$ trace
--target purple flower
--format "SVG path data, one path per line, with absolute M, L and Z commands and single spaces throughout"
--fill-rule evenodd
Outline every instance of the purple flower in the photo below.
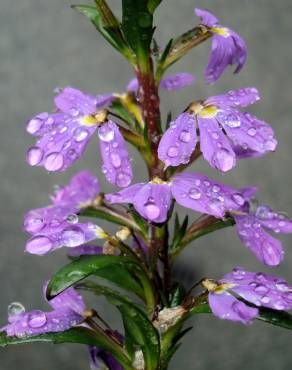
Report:
M 123 370 L 123 368 L 115 359 L 111 353 L 104 350 L 100 348 L 91 346 L 92 347 L 89 347 L 90 358 L 90 362 L 91 370 L 98 370 L 106 368 L 106 369 L 111 370 Z M 113 332 L 115 333 L 111 333 L 111 335 L 115 334 L 114 335 L 118 341 L 122 344 L 124 340 L 123 336 L 118 332 Z
M 228 210 L 238 210 L 250 196 L 251 189 L 247 189 L 237 190 L 212 180 L 203 175 L 191 173 L 183 173 L 174 177 L 168 182 L 155 178 L 147 184 L 141 183 L 135 184 L 127 188 L 115 193 L 105 195 L 105 199 L 111 203 L 128 203 L 133 204 L 138 213 L 148 221 L 158 223 L 165 222 L 172 202 L 172 197 L 176 200 L 178 204 L 196 211 L 212 215 L 219 218 L 223 217 Z
M 33 236 L 27 241 L 26 250 L 30 253 L 42 255 L 55 250 L 63 246 L 73 248 L 104 236 L 104 233 L 100 227 L 92 223 L 80 223 L 78 219 L 78 214 L 83 206 L 87 205 L 93 202 L 99 193 L 100 187 L 96 178 L 88 171 L 82 171 L 73 177 L 67 186 L 62 187 L 56 191 L 52 198 L 53 205 L 46 207 L 32 210 L 27 213 L 24 220 L 24 229 Z
M 200 147 L 204 157 L 208 161 L 212 167 L 224 172 L 231 170 L 236 165 L 236 158 L 258 155 L 264 155 L 266 152 L 275 150 L 277 143 L 272 129 L 268 124 L 247 112 L 242 112 L 237 109 L 238 106 L 245 107 L 255 102 L 260 99 L 258 91 L 254 88 L 243 88 L 236 90 L 232 90 L 223 95 L 215 96 L 209 98 L 204 101 L 194 103 L 189 107 L 188 111 L 179 115 L 162 137 L 158 149 L 158 157 L 165 163 L 166 167 L 171 166 L 175 166 L 188 163 L 197 143 L 197 137 L 196 130 L 199 129 L 200 135 Z
M 240 239 L 243 243 L 256 257 L 259 260 L 265 264 L 271 266 L 278 266 L 283 259 L 284 253 L 281 242 L 268 234 L 265 230 L 268 229 L 277 233 L 292 233 L 292 220 L 290 220 L 285 216 L 281 214 L 273 212 L 271 208 L 266 206 L 259 206 L 254 212 L 247 202 L 242 209 L 242 214 L 237 215 L 236 212 L 233 216 L 236 223 L 236 228 Z
M 25 312 L 24 308 L 21 304 L 16 302 L 11 304 L 8 308 L 8 325 L 2 328 L 1 331 L 5 331 L 8 336 L 15 336 L 17 337 L 32 336 L 52 332 L 59 332 L 67 330 L 74 326 L 81 324 L 83 321 L 82 313 L 85 311 L 86 307 L 82 297 L 72 288 L 69 288 L 50 301 L 49 302 L 53 310 L 49 312 L 44 312 L 39 310 L 35 310 L 30 312 Z
M 214 315 L 220 318 L 235 321 L 239 321 L 245 324 L 251 323 L 258 314 L 258 309 L 253 307 L 248 306 L 243 302 L 235 298 L 238 296 L 258 307 L 266 307 L 278 310 L 288 310 L 292 308 L 292 285 L 288 285 L 286 281 L 280 278 L 259 272 L 259 273 L 248 272 L 240 267 L 236 267 L 231 273 L 227 274 L 220 280 L 218 284 L 212 281 L 206 280 L 202 283 L 209 291 L 209 305 Z
M 103 248 L 98 246 L 89 245 L 86 245 L 77 247 L 74 248 L 70 248 L 68 254 L 73 257 L 78 257 L 84 255 L 93 255 L 102 254 L 103 252 Z
M 123 187 L 130 184 L 132 177 L 132 170 L 124 139 L 120 133 L 117 125 L 112 121 L 107 121 L 106 112 L 100 109 L 110 103 L 114 98 L 113 94 L 96 97 L 82 92 L 76 89 L 70 87 L 66 87 L 55 97 L 55 105 L 58 110 L 58 113 L 42 113 L 33 118 L 28 122 L 27 131 L 31 134 L 40 138 L 35 145 L 27 151 L 27 160 L 30 165 L 35 166 L 43 166 L 49 171 L 64 171 L 80 158 L 97 128 L 101 142 L 100 147 L 105 169 L 109 167 L 108 155 L 114 153 L 118 150 L 122 153 L 120 162 L 118 167 L 116 160 L 114 166 L 111 167 L 111 175 L 106 177 L 112 184 Z M 109 153 L 104 153 L 104 149 L 109 150 Z M 107 132 L 107 136 L 103 135 L 103 132 Z M 108 142 L 105 148 L 104 142 Z M 122 181 L 119 180 L 123 177 Z
M 245 42 L 239 35 L 229 28 L 218 24 L 218 19 L 211 13 L 205 10 L 195 8 L 195 14 L 201 18 L 201 22 L 212 34 L 212 45 L 208 63 L 205 72 L 205 79 L 209 84 L 213 84 L 222 74 L 228 65 L 238 64 L 234 72 L 234 73 L 238 73 L 245 64 L 247 56 L 247 50 Z
M 181 72 L 174 75 L 170 75 L 166 77 L 161 79 L 160 84 L 160 88 L 166 90 L 172 91 L 176 90 L 180 90 L 190 85 L 194 82 L 194 77 L 192 74 L 185 72 Z M 137 78 L 133 78 L 129 83 L 127 87 L 127 91 L 134 92 L 135 94 L 138 90 L 139 86 Z

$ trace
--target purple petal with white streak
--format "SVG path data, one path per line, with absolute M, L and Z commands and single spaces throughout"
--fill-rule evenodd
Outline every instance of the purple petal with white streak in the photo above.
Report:
M 247 88 L 242 88 L 234 90 L 231 90 L 224 94 L 216 96 L 212 96 L 208 98 L 205 102 L 206 104 L 210 104 L 226 110 L 226 107 L 234 108 L 241 107 L 246 107 L 255 103 L 260 100 L 260 95 L 258 91 L 255 87 L 245 87 Z
M 285 215 L 274 212 L 270 207 L 266 206 L 259 206 L 255 212 L 255 216 L 258 222 L 263 226 L 267 228 L 272 230 L 277 233 L 292 233 L 292 220 L 288 219 Z
M 184 72 L 180 72 L 182 73 L 176 73 L 178 74 L 168 76 L 162 79 L 160 83 L 160 88 L 171 91 L 176 90 L 180 90 L 194 83 L 194 77 L 192 74 Z

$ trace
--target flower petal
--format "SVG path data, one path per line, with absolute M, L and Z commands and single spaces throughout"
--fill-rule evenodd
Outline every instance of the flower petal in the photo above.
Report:
M 81 115 L 82 116 L 87 115 L 91 115 L 95 114 L 97 110 L 96 105 L 96 97 L 92 95 L 83 93 L 83 92 L 75 88 L 69 87 L 65 87 L 54 99 L 55 104 L 58 109 L 63 112 L 71 115 L 74 117 Z
M 86 307 L 85 303 L 82 296 L 79 294 L 77 292 L 74 288 L 69 288 L 64 291 L 48 302 L 53 309 L 56 310 L 70 310 L 81 315 L 85 311 Z M 47 288 L 47 284 L 45 284 L 44 290 L 44 294 Z M 46 294 L 45 293 L 45 298 L 46 298 Z
M 204 118 L 198 117 L 198 121 L 200 132 L 200 147 L 204 157 L 209 163 L 212 167 L 221 170 L 222 172 L 226 172 L 230 170 L 235 166 L 236 162 L 236 157 L 231 145 L 229 141 L 219 127 L 218 124 L 214 118 Z
M 171 166 L 177 166 L 181 164 L 186 164 L 189 162 L 191 154 L 195 149 L 197 141 L 196 129 L 195 124 L 195 119 L 193 115 L 187 113 L 183 113 L 177 117 L 177 118 L 171 125 L 161 138 L 158 149 L 158 156 L 160 160 L 164 162 L 166 167 Z
M 52 332 L 61 332 L 69 329 L 74 326 L 80 324 L 83 320 L 82 316 L 69 309 L 62 310 L 58 310 L 50 312 L 45 312 L 36 310 L 20 315 L 13 323 L 9 324 L 1 330 L 6 332 L 8 336 L 22 337 L 27 335 L 32 336 Z
M 185 207 L 220 218 L 224 217 L 226 211 L 236 210 L 240 209 L 249 198 L 250 193 L 246 189 L 240 190 L 230 187 L 209 179 L 208 177 L 200 174 L 192 173 L 182 173 L 172 178 L 171 190 L 174 197 L 179 204 Z
M 218 19 L 210 12 L 204 9 L 195 8 L 195 15 L 201 18 L 201 23 L 206 26 L 211 27 L 218 23 Z
M 227 111 L 218 113 L 217 118 L 221 125 L 223 126 L 225 131 L 228 136 L 236 146 L 241 146 L 245 150 L 255 151 L 261 154 L 264 154 L 269 151 L 274 151 L 277 145 L 277 142 L 274 138 L 274 133 L 271 126 L 249 113 L 244 113 L 234 110 L 229 110 Z
M 244 324 L 251 324 L 258 314 L 258 309 L 250 307 L 246 305 L 228 293 L 223 293 L 219 294 L 213 293 L 209 293 L 208 299 L 210 307 L 214 315 L 221 319 L 225 319 L 233 321 L 238 321 Z
M 32 166 L 44 166 L 46 170 L 50 172 L 59 171 L 64 171 L 73 164 L 76 160 L 80 158 L 84 151 L 91 137 L 94 133 L 96 129 L 96 126 L 85 126 L 80 123 L 80 119 L 77 117 L 72 117 L 66 114 L 60 114 L 56 116 L 51 115 L 51 118 L 55 120 L 54 125 L 55 129 L 44 134 L 36 144 L 27 151 L 27 162 Z
M 54 194 L 51 198 L 52 198 L 53 204 L 57 206 L 68 206 L 79 207 L 84 204 L 92 202 L 97 196 L 100 192 L 100 185 L 96 177 L 92 175 L 91 171 L 84 170 L 79 172 L 71 178 L 70 182 L 65 186 L 60 187 Z
M 125 141 L 119 130 L 118 126 L 113 122 L 113 121 L 109 121 L 104 124 L 98 129 L 98 133 L 100 140 L 100 150 L 103 161 L 102 171 L 105 175 L 106 179 L 111 183 L 119 187 L 125 187 L 129 186 L 131 182 L 133 177 L 132 168 Z
M 103 252 L 103 248 L 101 247 L 90 245 L 85 245 L 83 246 L 76 247 L 74 248 L 70 248 L 68 251 L 68 255 L 74 257 L 78 257 L 84 255 L 93 255 L 102 254 Z
M 288 219 L 285 215 L 274 212 L 270 207 L 266 206 L 261 206 L 259 207 L 258 207 L 255 213 L 256 218 L 259 223 L 263 226 L 267 228 L 272 230 L 277 233 L 281 232 L 282 233 L 291 233 L 292 231 L 292 220 Z
M 260 95 L 258 91 L 255 87 L 248 87 L 246 88 L 242 88 L 234 90 L 231 90 L 224 94 L 216 96 L 209 97 L 206 101 L 207 104 L 213 104 L 220 108 L 224 109 L 227 107 L 235 108 L 239 106 L 242 107 L 246 107 L 260 100 Z
M 194 77 L 191 73 L 182 72 L 174 75 L 170 75 L 162 79 L 160 83 L 160 88 L 171 91 L 174 90 L 179 90 L 184 88 L 187 86 L 191 85 L 194 81 Z
M 242 242 L 256 257 L 259 260 L 265 264 L 271 266 L 275 266 L 279 265 L 283 258 L 284 253 L 283 251 L 281 242 L 274 238 L 264 231 L 261 225 L 255 217 L 250 215 L 246 216 L 236 216 L 235 214 L 234 218 L 236 222 L 236 227 L 239 237 Z
M 137 193 L 145 184 L 143 183 L 139 183 L 132 185 L 118 192 L 113 193 L 109 194 L 105 194 L 105 200 L 109 202 L 110 203 L 130 203 L 130 204 L 134 202 L 134 198 Z
M 261 272 L 256 273 L 245 271 L 241 268 L 236 268 L 230 273 L 225 275 L 223 279 L 219 282 L 235 284 L 232 290 L 246 300 L 258 306 L 262 306 L 280 310 L 287 310 L 292 308 L 292 286 L 290 285 L 284 280 L 275 276 L 265 274 Z
M 160 223 L 166 221 L 169 209 L 171 205 L 172 198 L 170 189 L 169 185 L 148 183 L 141 188 L 136 194 L 133 203 L 135 208 L 140 215 L 146 219 L 151 222 Z
M 62 223 L 62 228 L 57 231 L 53 232 L 53 229 L 51 232 L 36 234 L 26 243 L 26 251 L 32 254 L 43 255 L 53 251 L 62 247 L 66 247 L 71 248 L 76 247 L 102 237 L 102 232 L 101 228 L 96 225 L 91 223 L 87 223 L 81 224 L 82 223 L 71 224 L 67 222 Z

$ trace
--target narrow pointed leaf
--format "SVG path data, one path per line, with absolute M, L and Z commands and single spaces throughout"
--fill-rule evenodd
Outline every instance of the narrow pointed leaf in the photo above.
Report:
M 120 287 L 129 291 L 133 292 L 143 299 L 144 299 L 144 291 L 142 287 L 135 277 L 134 273 L 132 272 L 141 268 L 129 258 L 109 255 L 97 255 L 95 256 L 83 256 L 67 265 L 56 273 L 49 283 L 47 292 L 48 298 L 52 298 L 67 288 L 75 284 L 92 275 L 104 278 Z
M 147 7 L 148 5 L 148 9 L 151 13 L 155 13 L 154 12 L 159 5 L 162 1 L 163 0 L 148 0 Z
M 0 346 L 14 345 L 36 343 L 52 343 L 56 344 L 67 343 L 77 343 L 92 346 L 97 346 L 111 352 L 116 359 L 122 364 L 125 369 L 130 370 L 134 370 L 131 364 L 130 359 L 122 347 L 121 347 L 104 333 L 97 333 L 87 328 L 81 327 L 76 327 L 63 332 L 57 333 L 51 333 L 28 337 L 19 338 L 15 337 L 8 337 L 5 333 L 0 333 Z
M 180 243 L 184 237 L 185 236 L 188 225 L 188 216 L 186 216 L 183 222 L 178 231 L 174 234 L 174 238 L 172 244 L 170 248 L 171 252 L 175 254 L 177 249 L 179 248 Z

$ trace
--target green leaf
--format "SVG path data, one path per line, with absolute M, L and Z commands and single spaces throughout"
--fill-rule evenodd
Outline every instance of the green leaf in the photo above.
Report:
M 104 278 L 122 288 L 135 293 L 141 298 L 145 300 L 145 295 L 143 287 L 137 279 L 135 274 L 135 270 L 140 272 L 140 267 L 131 259 L 126 257 L 107 255 L 96 255 L 94 256 L 83 256 L 67 265 L 57 272 L 51 280 L 48 286 L 47 295 L 48 293 L 48 298 L 52 298 L 64 290 L 73 285 L 92 275 L 98 276 Z
M 102 348 L 111 352 L 116 359 L 122 364 L 125 369 L 130 370 L 134 370 L 131 364 L 131 361 L 124 349 L 120 346 L 103 332 L 97 333 L 87 328 L 81 327 L 73 328 L 63 332 L 57 333 L 51 333 L 40 335 L 20 338 L 14 337 L 8 337 L 5 333 L 0 333 L 0 346 L 36 343 L 52 343 L 56 344 L 65 343 L 76 343 L 93 346 L 97 346 Z
M 129 44 L 135 53 L 138 59 L 138 63 L 140 67 L 143 72 L 147 72 L 149 67 L 149 55 L 151 42 L 154 30 L 153 27 L 153 17 L 152 13 L 148 9 L 146 0 L 122 0 L 123 17 L 122 18 L 122 29 L 126 39 Z
M 181 283 L 175 283 L 170 293 L 170 307 L 176 307 L 180 305 L 186 294 L 186 291 L 184 287 Z
M 162 1 L 163 0 L 148 0 L 148 5 L 147 3 L 148 9 L 151 13 L 155 13 L 154 12 L 159 5 Z
M 133 128 L 136 128 L 140 126 L 136 123 L 135 119 L 131 113 L 126 110 L 124 106 L 118 101 L 114 101 L 110 106 L 110 112 L 112 112 L 122 118 L 127 124 Z
M 135 347 L 139 346 L 143 352 L 145 363 L 145 370 L 155 370 L 158 368 L 160 356 L 160 344 L 158 332 L 147 317 L 144 311 L 136 304 L 126 297 L 108 288 L 91 282 L 88 282 L 81 285 L 81 287 L 91 291 L 98 295 L 103 295 L 108 299 L 110 303 L 114 305 L 118 308 L 122 315 L 125 331 L 126 338 L 125 339 L 129 352 L 133 353 Z
M 96 0 L 96 6 L 82 5 L 73 5 L 72 8 L 78 11 L 82 14 L 89 18 L 95 27 L 108 42 L 128 59 L 133 66 L 135 63 L 135 59 L 127 43 L 124 38 L 120 28 L 120 24 L 104 0 Z
M 257 307 L 259 310 L 259 314 L 257 318 L 259 320 L 277 326 L 291 330 L 292 330 L 292 315 L 287 312 L 283 311 L 274 310 L 269 308 L 265 308 L 263 307 L 259 308 Z M 212 313 L 211 309 L 207 303 L 203 304 L 201 304 L 192 308 L 190 311 L 191 314 L 206 313 Z
M 173 43 L 173 39 L 170 39 L 163 51 L 161 56 L 157 64 L 156 79 L 157 84 L 160 80 L 165 70 L 164 67 L 165 61 L 169 54 Z

